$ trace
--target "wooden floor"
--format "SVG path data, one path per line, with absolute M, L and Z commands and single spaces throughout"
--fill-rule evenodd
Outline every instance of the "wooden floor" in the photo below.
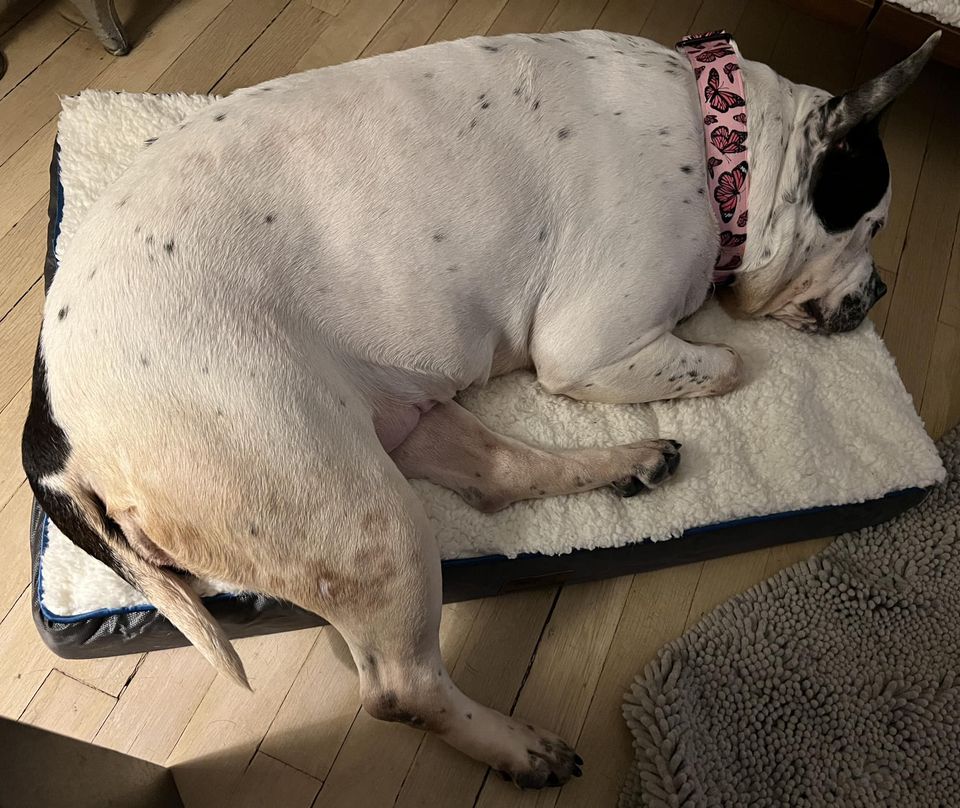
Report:
M 68 6 L 25 0 L 0 19 L 0 44 L 11 66 L 0 84 L 0 563 L 0 713 L 173 766 L 187 806 L 407 806 L 612 806 L 631 757 L 630 739 L 619 713 L 622 693 L 655 651 L 721 601 L 824 546 L 816 541 L 610 581 L 531 592 L 446 607 L 442 630 L 444 656 L 461 688 L 482 701 L 561 732 L 586 759 L 585 776 L 561 790 L 522 794 L 434 739 L 407 727 L 379 723 L 358 710 L 356 679 L 338 635 L 326 628 L 237 642 L 255 690 L 249 695 L 221 678 L 191 649 L 85 662 L 61 661 L 44 648 L 31 621 L 27 535 L 30 494 L 20 466 L 19 435 L 29 397 L 29 377 L 42 303 L 41 269 L 45 244 L 47 172 L 60 96 L 88 87 L 123 90 L 221 93 L 285 73 L 471 34 L 601 27 L 671 43 L 688 30 L 733 29 L 747 58 L 763 60 L 792 79 L 839 90 L 889 64 L 899 54 L 883 41 L 815 21 L 774 0 L 162 0 L 117 3 L 138 45 L 127 58 L 106 55 Z M 960 210 L 960 74 L 934 65 L 885 120 L 885 135 L 894 178 L 894 199 L 888 227 L 876 241 L 876 259 L 891 293 L 872 314 L 932 435 L 960 421 L 960 250 L 956 227 Z

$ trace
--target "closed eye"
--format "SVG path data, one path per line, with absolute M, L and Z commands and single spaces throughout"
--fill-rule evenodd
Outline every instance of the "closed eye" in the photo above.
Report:
M 873 222 L 871 226 L 870 233 L 870 238 L 873 239 L 882 228 L 885 224 L 885 220 L 880 219 Z

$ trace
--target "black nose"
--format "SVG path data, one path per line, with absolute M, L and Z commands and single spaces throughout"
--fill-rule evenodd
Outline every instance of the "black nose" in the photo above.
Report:
M 875 269 L 871 275 L 869 288 L 872 301 L 875 302 L 884 296 L 887 291 L 887 287 Z

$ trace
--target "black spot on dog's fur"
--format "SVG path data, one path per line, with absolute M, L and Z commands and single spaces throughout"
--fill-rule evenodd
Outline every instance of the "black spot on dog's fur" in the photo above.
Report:
M 437 232 L 433 234 L 433 241 L 438 243 L 443 242 L 446 238 L 446 234 L 442 232 Z
M 466 713 L 465 714 L 466 719 L 471 720 L 472 720 L 472 713 L 468 713 L 470 712 Z
M 62 321 L 66 318 L 69 312 L 69 306 L 63 306 L 58 312 L 58 320 Z
M 264 218 L 264 222 L 268 224 L 273 223 L 275 219 L 273 214 L 267 214 Z
M 614 116 L 618 116 L 622 115 L 622 111 L 616 111 L 612 114 L 614 114 Z
M 539 231 L 538 236 L 538 242 L 542 243 L 546 240 L 547 236 L 547 229 L 544 225 Z
M 174 242 L 172 239 L 164 243 L 163 248 L 168 255 L 173 253 L 174 247 Z
M 692 173 L 692 166 L 688 165 L 683 165 L 680 167 L 680 171 L 685 174 L 689 174 Z
M 670 134 L 670 130 L 668 127 L 664 127 L 659 130 L 658 134 L 661 136 L 667 136 Z
M 490 103 L 489 101 L 485 101 L 480 105 L 482 109 L 486 109 L 490 107 Z
M 565 127 L 557 131 L 557 136 L 559 140 L 564 140 L 568 138 L 571 133 L 569 128 Z
M 483 49 L 489 52 L 499 52 L 500 48 L 495 46 L 488 45 L 484 45 L 479 46 Z
M 477 119 L 475 118 L 470 121 L 470 129 L 472 129 L 476 127 L 477 123 Z
M 144 354 L 140 354 L 139 359 L 141 366 L 145 367 L 149 367 L 150 363 L 149 358 Z
M 255 524 L 251 524 L 249 530 L 250 535 L 254 537 L 258 536 L 259 532 L 258 526 Z
M 151 137 L 144 141 L 145 145 L 148 146 L 152 145 L 157 141 L 157 137 Z
M 223 121 L 225 119 L 226 115 L 225 113 L 221 113 L 213 117 L 213 121 L 219 122 Z
M 433 72 L 425 72 L 423 75 L 424 78 L 431 79 L 435 76 Z
M 592 55 L 588 55 L 585 59 L 592 60 L 596 59 L 596 57 Z
M 451 272 L 455 272 L 459 271 L 459 266 L 457 265 L 451 265 L 446 268 L 446 271 Z

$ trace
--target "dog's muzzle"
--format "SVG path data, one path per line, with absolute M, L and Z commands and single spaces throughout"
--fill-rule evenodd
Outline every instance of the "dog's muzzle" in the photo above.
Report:
M 870 309 L 887 292 L 887 287 L 874 269 L 866 284 L 855 293 L 846 295 L 834 312 L 823 312 L 819 300 L 811 300 L 803 304 L 803 308 L 816 322 L 815 332 L 824 334 L 851 332 L 860 325 Z

